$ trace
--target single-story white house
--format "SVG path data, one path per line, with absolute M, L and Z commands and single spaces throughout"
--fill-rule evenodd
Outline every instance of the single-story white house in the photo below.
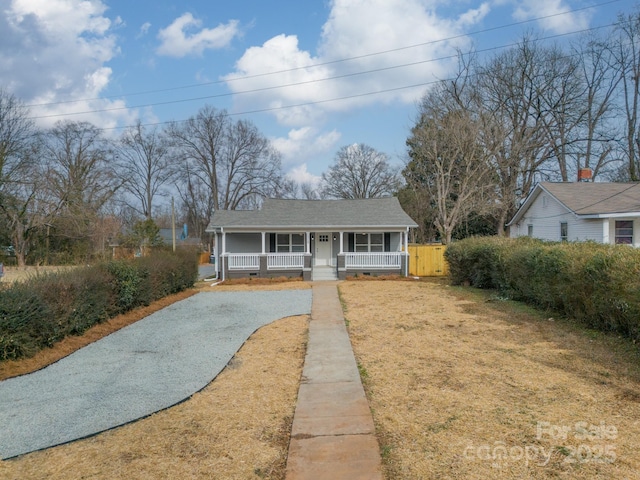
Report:
M 510 237 L 528 236 L 553 241 L 585 241 L 589 240 L 607 244 L 626 244 L 640 247 L 640 183 L 581 182 L 571 183 L 541 182 L 534 188 L 508 224 Z
M 214 256 L 219 277 L 223 279 L 247 276 L 266 277 L 289 276 L 302 276 L 304 280 L 343 279 L 348 275 L 408 274 L 408 229 L 418 226 L 404 211 L 395 197 L 384 198 L 345 200 L 313 200 L 267 199 L 259 210 L 244 211 L 240 210 L 218 211 L 214 213 L 206 231 L 215 234 Z

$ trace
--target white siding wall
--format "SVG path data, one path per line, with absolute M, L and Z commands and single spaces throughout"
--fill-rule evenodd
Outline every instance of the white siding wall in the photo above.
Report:
M 568 241 L 581 241 L 590 240 L 602 242 L 603 236 L 603 226 L 601 219 L 586 220 L 577 218 L 574 214 L 569 211 L 552 197 L 542 192 L 533 202 L 518 224 L 511 226 L 510 237 L 528 236 L 528 225 L 533 225 L 533 237 L 553 241 L 560 241 L 560 224 L 566 221 L 568 228 Z

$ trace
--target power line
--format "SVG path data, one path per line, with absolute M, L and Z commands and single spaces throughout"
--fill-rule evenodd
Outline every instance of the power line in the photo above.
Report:
M 63 117 L 96 113 L 101 113 L 183 103 L 242 95 L 305 85 L 386 71 L 456 58 L 457 54 L 403 64 L 332 76 L 323 78 L 240 91 L 182 99 L 127 106 L 88 110 L 84 111 L 52 114 L 27 117 L 31 120 Z M 325 103 L 400 90 L 430 85 L 440 80 L 436 80 L 418 84 L 343 97 L 305 103 L 298 105 L 274 107 L 244 112 L 234 113 L 234 115 L 258 113 L 302 106 Z M 614 23 L 540 38 L 540 41 L 549 40 L 566 36 L 595 31 L 599 29 L 612 27 Z M 474 51 L 474 53 L 484 53 L 517 46 L 518 42 Z M 162 124 L 171 122 L 159 122 Z M 126 127 L 113 127 L 117 128 L 128 128 Z
M 90 98 L 44 103 L 24 105 L 28 107 L 37 107 L 58 105 L 105 99 L 129 97 L 180 90 L 205 86 L 216 85 L 263 77 L 341 63 L 411 49 L 486 33 L 548 19 L 608 5 L 620 2 L 622 0 L 612 0 L 605 2 L 562 12 L 497 26 L 462 34 L 452 36 L 441 39 L 380 51 L 339 59 L 276 71 L 261 73 L 223 80 L 152 90 L 130 93 L 122 95 L 114 95 Z
M 636 187 L 640 185 L 640 183 L 633 183 L 633 184 L 621 191 L 613 194 L 588 205 L 580 206 L 580 210 L 583 210 L 589 208 L 623 194 L 629 190 Z M 526 217 L 535 220 L 543 220 L 555 218 L 560 217 L 567 215 L 567 212 L 559 214 L 539 217 Z M 569 212 L 578 215 L 575 211 L 572 210 Z M 544 187 L 540 187 L 547 191 Z M 550 191 L 549 193 L 553 196 Z

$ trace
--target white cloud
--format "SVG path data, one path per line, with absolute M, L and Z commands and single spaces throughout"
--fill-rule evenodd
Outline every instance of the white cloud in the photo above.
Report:
M 330 151 L 335 150 L 337 143 L 341 137 L 340 133 L 334 130 L 329 132 L 321 133 L 315 128 L 307 126 L 302 128 L 290 130 L 286 138 L 277 138 L 271 140 L 272 145 L 282 154 L 283 164 L 288 165 L 295 164 L 299 165 L 314 157 L 321 155 L 328 156 Z
M 474 25 L 484 19 L 491 10 L 490 4 L 486 2 L 481 4 L 478 8 L 470 10 L 462 14 L 459 18 L 457 23 L 463 26 L 470 25 Z
M 112 71 L 104 65 L 120 53 L 112 30 L 123 24 L 121 19 L 110 20 L 105 14 L 107 7 L 101 0 L 11 0 L 8 6 L 0 11 L 0 73 L 0 84 L 28 104 L 49 104 L 31 107 L 32 116 L 52 116 L 37 120 L 42 125 L 47 126 L 62 118 L 51 115 L 124 106 L 120 101 L 96 100 L 110 82 Z M 73 120 L 89 120 L 100 126 L 115 126 L 119 119 L 128 119 L 133 113 L 123 109 L 122 111 L 66 117 Z M 93 99 L 70 103 L 57 103 L 79 99 Z
M 403 89 L 409 85 L 424 84 L 444 76 L 454 62 L 435 62 L 429 60 L 453 54 L 455 46 L 463 47 L 468 42 L 463 38 L 441 41 L 459 35 L 462 27 L 481 19 L 488 9 L 485 4 L 455 20 L 437 17 L 435 11 L 438 1 L 416 0 L 371 0 L 366 2 L 349 0 L 332 0 L 330 15 L 322 28 L 320 44 L 315 55 L 299 48 L 297 37 L 293 35 L 281 35 L 271 38 L 262 45 L 249 48 L 237 62 L 235 72 L 225 77 L 231 90 L 238 94 L 234 100 L 238 109 L 271 108 L 279 123 L 293 127 L 298 127 L 323 120 L 327 113 L 342 112 L 372 104 L 385 104 L 399 101 L 410 105 L 424 93 L 425 86 Z M 247 94 L 241 92 L 268 87 L 292 84 L 296 85 Z M 398 68 L 393 67 L 411 63 L 415 65 Z M 303 105 L 295 108 L 280 108 L 292 105 Z M 341 77 L 332 80 L 320 81 L 329 77 Z M 269 75 L 260 75 L 268 72 L 282 72 Z M 413 48 L 403 48 L 410 45 L 421 45 Z M 332 99 L 343 99 L 339 101 L 326 101 Z
M 157 50 L 157 54 L 174 57 L 182 57 L 190 55 L 201 55 L 206 49 L 218 49 L 227 46 L 239 33 L 238 20 L 231 20 L 226 24 L 221 24 L 212 29 L 206 28 L 200 28 L 203 22 L 196 18 L 190 13 L 186 13 L 176 19 L 167 27 L 160 30 L 158 37 L 161 43 Z
M 322 181 L 322 177 L 318 175 L 315 175 L 309 172 L 307 168 L 307 164 L 304 163 L 291 169 L 285 176 L 289 179 L 294 181 L 299 184 L 305 184 L 310 185 L 313 189 L 317 189 L 320 185 Z
M 151 23 L 149 22 L 145 22 L 145 23 L 141 25 L 139 32 L 136 37 L 136 39 L 142 38 L 142 37 L 147 35 L 149 30 L 151 26 Z
M 591 19 L 591 15 L 588 10 L 563 14 L 571 11 L 571 7 L 562 0 L 526 0 L 516 3 L 517 6 L 514 12 L 514 18 L 519 21 L 523 21 L 543 17 L 550 17 L 538 20 L 538 25 L 541 29 L 560 34 L 587 28 Z

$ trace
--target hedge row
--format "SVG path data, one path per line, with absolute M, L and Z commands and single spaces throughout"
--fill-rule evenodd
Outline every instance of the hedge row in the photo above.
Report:
M 146 257 L 130 260 L 116 260 L 89 267 L 81 267 L 68 271 L 37 276 L 23 282 L 0 288 L 0 360 L 13 359 L 31 356 L 41 349 L 50 346 L 69 335 L 80 335 L 92 326 L 137 307 L 147 305 L 156 300 L 192 287 L 197 278 L 198 268 L 197 255 L 193 252 L 173 252 L 161 251 Z
M 445 254 L 449 265 L 450 277 L 453 284 L 467 284 L 480 288 L 496 289 L 506 296 L 577 319 L 592 328 L 620 333 L 633 339 L 640 340 L 640 249 L 627 246 L 605 245 L 592 242 L 568 243 L 551 243 L 528 238 L 512 239 L 486 237 L 466 239 L 449 245 Z

